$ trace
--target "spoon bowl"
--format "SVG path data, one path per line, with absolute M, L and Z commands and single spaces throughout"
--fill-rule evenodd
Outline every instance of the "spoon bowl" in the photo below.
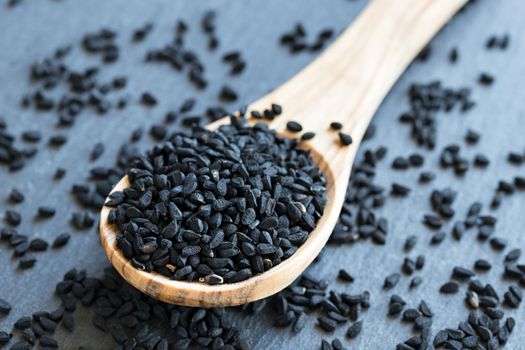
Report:
M 326 244 L 338 219 L 345 197 L 352 164 L 360 142 L 373 115 L 391 87 L 413 59 L 446 22 L 462 7 L 466 4 L 467 0 L 373 0 L 363 12 L 343 34 L 317 59 L 290 80 L 272 92 L 250 105 L 247 111 L 262 111 L 274 103 L 282 105 L 285 112 L 270 122 L 270 127 L 285 136 L 295 137 L 299 136 L 286 131 L 287 121 L 300 121 L 305 131 L 312 131 L 317 134 L 312 140 L 300 143 L 309 149 L 316 162 L 327 177 L 327 204 L 316 228 L 292 256 L 267 271 L 241 282 L 210 285 L 198 282 L 176 281 L 154 272 L 147 272 L 136 269 L 116 246 L 117 225 L 108 225 L 109 207 L 104 206 L 101 213 L 100 234 L 103 248 L 112 264 L 127 282 L 153 298 L 169 303 L 195 307 L 218 307 L 239 305 L 255 301 L 274 294 L 291 284 L 312 262 Z M 350 146 L 342 146 L 337 132 L 329 130 L 330 122 L 341 122 L 345 129 L 341 131 L 351 134 L 354 141 Z M 117 184 L 111 192 L 121 191 L 130 185 L 126 175 Z M 209 125 L 209 129 L 215 129 L 228 121 L 220 120 Z

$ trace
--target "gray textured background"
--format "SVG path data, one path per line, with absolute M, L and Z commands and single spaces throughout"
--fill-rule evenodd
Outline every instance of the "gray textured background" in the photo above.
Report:
M 55 253 L 39 253 L 37 266 L 27 271 L 18 271 L 10 250 L 0 243 L 0 296 L 14 305 L 8 317 L 0 318 L 0 330 L 8 330 L 18 317 L 43 309 L 52 310 L 58 302 L 53 296 L 54 286 L 71 267 L 84 268 L 97 275 L 107 263 L 94 229 L 84 233 L 74 232 L 67 222 L 75 209 L 68 191 L 71 185 L 84 180 L 92 164 L 87 162 L 93 143 L 98 140 L 106 145 L 106 152 L 95 164 L 112 165 L 120 143 L 139 125 L 147 127 L 163 120 L 165 111 L 179 106 L 185 98 L 195 96 L 199 102 L 196 111 L 201 111 L 210 103 L 215 104 L 217 93 L 225 80 L 240 93 L 240 102 L 248 103 L 285 81 L 316 56 L 308 53 L 291 56 L 277 45 L 279 35 L 301 20 L 311 35 L 326 26 L 339 31 L 346 27 L 365 5 L 364 1 L 327 0 L 261 1 L 186 1 L 90 0 L 38 1 L 30 0 L 9 11 L 0 3 L 0 112 L 9 122 L 9 130 L 17 134 L 26 129 L 55 130 L 55 116 L 19 110 L 18 101 L 28 87 L 27 76 L 30 63 L 51 53 L 55 47 L 77 42 L 84 33 L 108 26 L 118 31 L 122 52 L 121 59 L 104 72 L 109 77 L 119 74 L 129 74 L 128 92 L 136 97 L 142 90 L 151 90 L 161 101 L 155 108 L 147 110 L 135 103 L 123 111 L 100 117 L 85 112 L 68 132 L 68 144 L 57 151 L 44 148 L 23 170 L 13 175 L 0 167 L 0 214 L 9 206 L 4 200 L 13 186 L 19 188 L 30 198 L 16 208 L 25 214 L 19 230 L 31 237 L 44 237 L 50 241 L 60 232 L 71 229 L 73 237 L 67 247 Z M 468 315 L 461 292 L 454 296 L 441 296 L 436 289 L 448 279 L 454 265 L 470 267 L 479 256 L 498 264 L 491 272 L 480 277 L 483 282 L 494 282 L 501 294 L 507 287 L 501 279 L 503 254 L 477 242 L 471 233 L 459 243 L 448 238 L 439 248 L 429 247 L 430 232 L 420 223 L 423 214 L 429 212 L 428 196 L 432 189 L 449 186 L 459 191 L 455 206 L 459 218 L 463 217 L 468 205 L 476 199 L 488 205 L 499 178 L 510 179 L 517 174 L 523 174 L 523 168 L 508 165 L 504 158 L 509 150 L 523 151 L 525 146 L 523 117 L 525 54 L 523 15 L 525 2 L 510 1 L 482 1 L 454 19 L 434 40 L 432 57 L 427 64 L 413 64 L 388 95 L 373 121 L 378 129 L 374 139 L 362 145 L 361 153 L 366 147 L 389 146 L 387 158 L 379 167 L 378 181 L 388 187 L 392 181 L 414 185 L 420 171 L 393 172 L 389 166 L 393 157 L 416 151 L 413 141 L 408 138 L 408 128 L 399 124 L 397 118 L 406 108 L 405 92 L 410 83 L 442 79 L 450 86 L 474 86 L 473 96 L 478 106 L 466 115 L 452 114 L 439 116 L 438 148 L 453 141 L 462 145 L 463 153 L 471 157 L 477 152 L 485 152 L 492 161 L 488 170 L 470 170 L 463 179 L 454 176 L 451 171 L 440 172 L 438 180 L 427 186 L 415 186 L 408 198 L 388 200 L 381 212 L 389 221 L 390 232 L 386 246 L 378 247 L 367 241 L 350 246 L 329 247 L 322 264 L 312 268 L 317 273 L 333 281 L 339 267 L 345 267 L 357 278 L 351 287 L 337 284 L 337 288 L 351 292 L 372 291 L 372 308 L 363 314 L 364 330 L 358 338 L 346 344 L 353 349 L 389 349 L 412 335 L 410 326 L 386 317 L 388 298 L 392 292 L 401 293 L 414 307 L 423 297 L 436 312 L 433 330 L 455 326 Z M 162 46 L 170 40 L 175 21 L 180 18 L 190 23 L 189 46 L 203 53 L 207 50 L 198 23 L 206 9 L 218 9 L 217 27 L 221 41 L 219 51 L 209 55 L 201 55 L 206 64 L 210 87 L 203 93 L 197 93 L 185 78 L 164 65 L 141 65 L 146 49 Z M 286 330 L 272 330 L 267 315 L 245 318 L 240 324 L 254 349 L 318 349 L 322 338 L 333 339 L 316 328 L 313 322 L 297 336 Z M 425 254 L 424 283 L 416 290 L 408 291 L 409 278 L 404 278 L 391 293 L 380 291 L 385 275 L 398 271 L 403 259 L 401 252 L 404 241 L 411 234 L 419 235 L 419 243 L 410 255 Z M 517 194 L 504 201 L 498 212 L 497 235 L 508 239 L 511 247 L 524 247 L 525 195 Z M 91 349 L 104 349 L 113 344 L 109 337 L 91 326 L 89 314 L 81 310 L 76 313 L 77 329 L 74 336 L 59 332 L 58 338 L 65 350 L 84 345 Z M 239 48 L 248 62 L 247 70 L 239 77 L 229 78 L 226 69 L 220 62 L 220 53 Z M 523 349 L 525 340 L 525 315 L 523 308 L 514 314 L 519 324 L 507 345 L 507 349 Z M 506 52 L 484 50 L 485 39 L 492 33 L 511 35 L 511 44 Z M 128 43 L 131 32 L 147 21 L 155 22 L 155 29 L 145 43 L 135 46 Z M 32 220 L 39 205 L 58 206 L 58 214 L 52 219 L 37 223 Z M 481 142 L 476 146 L 464 146 L 462 138 L 468 126 L 482 132 Z M 488 71 L 496 76 L 495 86 L 487 88 L 476 85 L 479 71 Z M 87 59 L 77 48 L 71 60 L 80 66 L 99 61 L 97 57 Z M 426 154 L 425 169 L 437 169 L 438 150 Z M 64 166 L 68 172 L 63 182 L 50 181 L 57 166 Z M 459 63 L 451 66 L 446 59 L 452 46 L 459 47 Z M 141 143 L 144 148 L 152 141 L 146 136 Z M 335 334 L 341 338 L 347 327 L 342 327 Z

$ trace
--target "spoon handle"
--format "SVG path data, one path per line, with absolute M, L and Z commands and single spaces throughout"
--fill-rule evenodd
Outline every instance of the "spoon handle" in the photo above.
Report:
M 339 121 L 344 125 L 343 131 L 352 135 L 356 149 L 373 115 L 392 86 L 410 63 L 431 39 L 468 0 L 372 0 L 350 27 L 342 33 L 338 39 L 313 62 L 284 84 L 251 105 L 252 109 L 263 110 L 273 102 L 281 104 L 284 110 L 283 116 L 275 119 L 271 126 L 279 130 L 284 129 L 287 121 L 292 120 L 300 122 L 303 126 L 303 130 L 316 132 L 318 136 L 312 140 L 314 146 L 322 155 L 332 150 L 337 134 L 326 135 L 330 122 Z

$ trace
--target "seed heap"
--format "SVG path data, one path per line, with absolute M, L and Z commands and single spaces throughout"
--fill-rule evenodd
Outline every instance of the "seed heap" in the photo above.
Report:
M 147 271 L 154 271 L 178 280 L 200 280 L 210 284 L 241 281 L 267 270 L 293 255 L 299 246 L 305 242 L 323 212 L 326 201 L 325 190 L 326 180 L 308 152 L 298 147 L 298 141 L 279 137 L 265 124 L 247 125 L 245 119 L 232 117 L 232 124 L 221 127 L 215 132 L 195 127 L 191 137 L 176 133 L 167 144 L 157 147 L 135 162 L 127 173 L 131 186 L 123 191 L 112 193 L 107 206 L 116 207 L 109 213 L 108 222 L 118 225 L 117 245 L 136 268 Z

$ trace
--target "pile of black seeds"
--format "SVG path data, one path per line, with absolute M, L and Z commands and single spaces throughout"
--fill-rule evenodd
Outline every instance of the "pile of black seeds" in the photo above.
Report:
M 237 282 L 267 270 L 293 255 L 299 246 L 303 244 L 321 216 L 326 202 L 325 188 L 326 179 L 307 150 L 299 148 L 299 140 L 280 137 L 264 123 L 249 126 L 244 118 L 231 117 L 231 125 L 221 126 L 216 132 L 194 127 L 191 135 L 174 134 L 168 143 L 156 147 L 145 156 L 134 160 L 131 168 L 127 171 L 130 187 L 111 194 L 106 206 L 114 207 L 108 217 L 108 223 L 118 225 L 117 245 L 127 259 L 131 259 L 133 266 L 141 270 L 154 271 L 177 280 L 199 280 L 210 284 Z
M 179 307 L 152 300 L 128 285 L 110 267 L 101 275 L 89 275 L 81 269 L 69 271 L 57 285 L 56 294 L 61 306 L 54 310 L 21 313 L 19 305 L 0 295 L 0 318 L 12 313 L 25 314 L 8 327 L 3 323 L 0 332 L 0 347 L 8 342 L 11 349 L 56 348 L 62 331 L 72 332 L 80 319 L 74 316 L 76 310 L 86 308 L 94 327 L 112 337 L 116 349 L 166 349 L 175 348 L 248 349 L 254 340 L 244 336 L 229 320 L 237 319 L 241 312 L 269 318 L 274 327 L 290 329 L 295 334 L 314 329 L 324 338 L 313 346 L 328 350 L 354 347 L 352 340 L 372 330 L 379 320 L 371 319 L 364 310 L 388 304 L 384 312 L 388 323 L 397 318 L 414 329 L 409 338 L 401 334 L 397 349 L 494 349 L 503 347 L 517 325 L 511 314 L 520 307 L 525 286 L 525 265 L 521 259 L 521 250 L 512 244 L 496 226 L 506 197 L 520 195 L 525 188 L 525 181 L 518 167 L 525 162 L 525 157 L 515 144 L 503 160 L 516 167 L 516 173 L 507 176 L 488 188 L 493 196 L 488 204 L 478 198 L 455 198 L 460 186 L 454 183 L 448 188 L 429 188 L 431 181 L 441 174 L 424 168 L 437 156 L 443 170 L 451 170 L 468 182 L 467 171 L 472 167 L 481 172 L 497 160 L 475 151 L 483 139 L 479 132 L 467 128 L 462 137 L 444 146 L 437 137 L 439 115 L 453 110 L 470 111 L 474 105 L 470 89 L 450 89 L 438 81 L 414 84 L 409 91 L 409 110 L 400 120 L 409 124 L 416 143 L 430 150 L 421 153 L 409 152 L 389 162 L 394 169 L 420 174 L 415 184 L 396 178 L 386 184 L 376 179 L 387 153 L 386 146 L 363 150 L 354 167 L 342 211 L 330 240 L 333 249 L 350 249 L 341 243 L 367 244 L 366 238 L 379 245 L 393 244 L 386 237 L 404 233 L 388 227 L 392 219 L 382 209 L 385 203 L 405 200 L 405 196 L 418 193 L 424 183 L 430 191 L 431 215 L 428 210 L 415 212 L 417 222 L 423 217 L 429 232 L 405 237 L 398 248 L 397 267 L 380 271 L 385 283 L 373 287 L 357 277 L 357 271 L 335 269 L 333 276 L 320 276 L 311 270 L 304 273 L 294 284 L 275 296 L 236 308 L 211 310 Z M 0 163 L 14 172 L 45 147 L 66 149 L 72 125 L 81 113 L 106 115 L 128 106 L 127 83 L 132 77 L 117 75 L 107 81 L 99 78 L 107 66 L 119 67 L 119 57 L 131 53 L 120 40 L 124 34 L 106 28 L 86 34 L 79 44 L 97 65 L 77 68 L 67 62 L 72 46 L 59 47 L 50 58 L 38 61 L 31 67 L 32 87 L 21 104 L 43 114 L 55 113 L 62 129 L 49 133 L 25 129 L 19 136 L 7 131 L 14 126 L 8 117 L 0 118 Z M 216 220 L 200 216 L 208 210 L 194 212 L 208 205 L 206 191 L 217 196 L 222 175 L 217 182 L 212 176 L 200 183 L 198 171 L 194 174 L 199 188 L 184 198 L 184 185 L 175 191 L 182 196 L 180 230 L 183 224 L 194 227 L 173 238 L 168 254 L 163 253 L 169 240 L 142 239 L 142 245 L 132 247 L 133 258 L 146 257 L 145 251 L 155 250 L 142 265 L 160 263 L 175 250 L 174 269 L 205 278 L 214 283 L 247 276 L 246 269 L 253 267 L 244 250 L 258 254 L 258 245 L 270 249 L 270 239 L 276 251 L 262 258 L 264 267 L 289 246 L 278 234 L 261 230 L 256 243 L 245 229 L 227 236 L 228 228 L 237 218 L 226 211 L 236 209 L 242 229 L 243 214 L 241 200 L 222 212 L 223 240 L 213 251 L 215 261 L 226 260 L 238 266 L 229 273 L 219 266 L 220 273 L 196 275 L 205 270 L 206 248 L 222 236 L 198 231 Z M 207 120 L 214 121 L 229 113 L 221 105 L 208 105 L 196 113 L 196 99 L 190 98 L 181 102 L 179 107 L 162 113 L 163 120 L 129 132 L 129 140 L 110 140 L 121 144 L 114 166 L 100 163 L 105 143 L 95 139 L 84 161 L 90 165 L 85 184 L 75 178 L 71 191 L 78 205 L 70 220 L 72 230 L 85 232 L 95 226 L 96 215 L 115 183 L 138 164 L 146 165 L 137 144 L 149 134 L 153 143 L 185 137 L 179 134 L 171 135 L 171 126 L 193 127 Z M 22 192 L 18 186 L 6 192 L 3 225 L 0 229 L 0 248 L 15 258 L 15 266 L 24 274 L 41 272 L 35 258 L 44 251 L 52 252 L 74 238 L 67 228 L 57 228 L 52 240 L 21 228 L 32 219 L 33 225 L 62 216 L 61 209 L 32 203 L 32 191 Z M 465 319 L 458 324 L 451 321 L 441 331 L 432 325 L 436 316 L 447 318 L 447 307 L 419 302 L 409 308 L 410 300 L 422 299 L 421 290 L 432 271 L 420 249 L 423 241 L 437 249 L 447 239 L 463 246 L 470 235 L 476 237 L 501 263 L 487 261 L 488 256 L 476 256 L 472 266 L 456 266 L 450 257 L 451 273 L 433 291 L 446 300 L 464 293 Z M 184 21 L 177 21 L 174 40 L 161 49 L 150 49 L 146 62 L 163 62 L 184 73 L 197 88 L 208 87 L 201 53 L 185 45 L 185 34 L 190 28 Z M 320 33 L 317 38 L 308 39 L 304 28 L 298 27 L 283 36 L 283 45 L 292 52 L 319 50 L 329 41 L 330 31 Z M 216 29 L 216 12 L 208 11 L 202 17 L 200 25 L 211 52 L 221 48 Z M 240 51 L 227 50 L 218 54 L 231 76 L 243 72 L 247 64 Z M 153 23 L 145 23 L 124 37 L 135 46 L 147 41 L 154 28 Z M 152 112 L 160 100 L 154 91 L 141 90 L 132 98 Z M 511 44 L 508 34 L 490 35 L 484 45 L 489 50 L 504 50 Z M 234 83 L 220 82 L 219 101 L 227 104 L 239 98 Z M 472 89 L 485 89 L 497 81 L 493 73 L 479 73 Z M 164 210 L 155 206 L 140 207 L 149 196 L 145 188 L 132 205 L 155 216 Z M 254 119 L 271 120 L 281 113 L 281 106 L 274 105 L 263 111 L 250 114 Z M 183 154 L 187 167 L 208 167 L 197 154 Z M 134 220 L 140 235 L 153 227 L 135 216 L 128 221 L 132 229 Z M 455 46 L 443 58 L 457 65 L 463 63 Z M 225 196 L 229 202 L 240 189 L 232 177 Z M 218 258 L 219 251 L 236 252 L 230 244 L 234 239 L 240 253 L 230 258 Z M 58 164 L 53 180 L 56 184 L 67 175 L 64 165 Z M 423 62 L 438 53 L 429 46 L 418 57 Z M 163 176 L 150 176 L 156 182 L 141 182 L 155 188 L 165 181 Z M 483 274 L 492 269 L 504 277 L 500 282 Z M 309 214 L 301 193 L 297 208 Z M 373 138 L 376 128 L 371 124 L 364 139 Z M 275 216 L 289 216 L 287 205 L 280 215 L 275 205 Z M 159 171 L 155 158 L 148 161 L 155 173 Z M 300 137 L 305 140 L 316 135 L 308 130 Z M 20 206 L 32 205 L 29 218 Z M 465 213 L 460 212 L 466 200 L 472 203 Z M 343 124 L 332 123 L 332 130 L 342 130 Z M 208 132 L 197 127 L 193 132 L 205 136 Z M 163 153 L 164 145 L 158 145 L 153 152 Z M 202 237 L 196 245 L 190 240 L 198 235 Z M 83 342 L 79 334 L 73 334 L 79 344 Z M 342 144 L 352 142 L 343 135 Z

